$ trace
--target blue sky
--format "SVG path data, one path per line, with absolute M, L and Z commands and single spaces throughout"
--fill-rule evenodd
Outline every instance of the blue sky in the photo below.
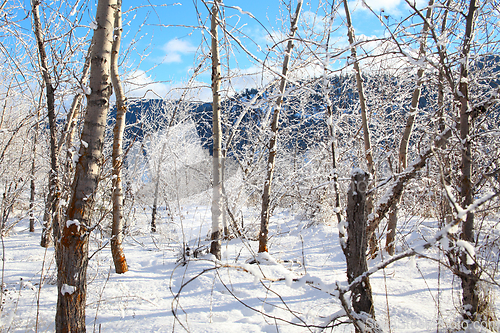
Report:
M 173 88 L 183 86 L 201 61 L 203 54 L 208 54 L 209 24 L 207 7 L 199 0 L 181 0 L 177 2 L 168 2 L 153 0 L 142 1 L 143 7 L 133 10 L 138 5 L 137 1 L 123 0 L 124 22 L 129 24 L 124 26 L 124 48 L 133 44 L 133 50 L 126 61 L 129 78 L 142 83 L 153 83 L 147 88 L 142 88 L 131 94 L 140 96 L 147 89 L 154 89 L 158 97 L 163 97 Z M 266 52 L 274 43 L 269 36 L 274 36 L 278 42 L 289 29 L 289 12 L 287 5 L 294 10 L 298 0 L 287 0 L 283 1 L 275 0 L 225 0 L 224 16 L 229 28 L 233 33 L 250 52 L 261 61 L 274 61 L 277 69 L 280 59 L 279 52 Z M 321 32 L 327 20 L 325 18 L 331 10 L 331 4 L 323 0 L 304 1 L 301 16 L 301 27 L 298 32 L 301 38 L 314 38 L 304 30 Z M 350 2 L 353 23 L 357 36 L 380 37 L 384 35 L 384 28 L 376 17 L 358 0 Z M 225 49 L 221 52 L 227 56 L 223 60 L 224 64 L 229 63 L 232 72 L 248 73 L 257 72 L 263 67 L 254 61 L 235 43 L 231 40 L 231 50 Z M 400 0 L 367 0 L 366 2 L 374 11 L 388 16 L 388 22 L 393 23 L 406 16 L 406 4 Z M 346 30 L 342 23 L 344 10 L 340 7 L 338 16 L 333 25 L 339 27 L 331 36 L 332 43 L 347 43 Z M 210 61 L 206 61 L 205 70 L 194 80 L 201 86 L 210 84 Z M 237 90 L 264 83 L 261 75 L 260 82 L 237 78 L 232 81 Z M 204 92 L 199 92 L 201 99 L 206 99 L 206 87 Z

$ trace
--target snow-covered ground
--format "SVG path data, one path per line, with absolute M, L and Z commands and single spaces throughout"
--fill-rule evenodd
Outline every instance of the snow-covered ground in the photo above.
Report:
M 193 258 L 183 265 L 178 264 L 183 241 L 189 245 L 191 251 L 209 244 L 206 238 L 210 224 L 210 207 L 186 204 L 173 220 L 165 219 L 160 223 L 158 234 L 149 234 L 148 227 L 149 212 L 140 210 L 135 216 L 136 223 L 130 227 L 124 245 L 130 272 L 120 275 L 114 273 L 109 246 L 96 252 L 106 241 L 100 235 L 92 237 L 91 258 L 88 271 L 87 332 L 314 332 L 342 309 L 339 300 L 325 291 L 334 291 L 336 284 L 346 285 L 345 259 L 339 246 L 337 225 L 319 224 L 307 227 L 311 223 L 283 211 L 273 216 L 270 234 L 270 257 L 260 257 L 261 265 L 249 264 L 256 257 L 257 241 L 235 239 L 223 242 L 223 258 L 221 262 L 225 267 L 214 270 L 214 263 L 208 254 Z M 402 260 L 375 274 L 371 279 L 377 319 L 386 332 L 412 332 L 446 332 L 459 322 L 458 312 L 460 292 L 459 283 L 446 268 L 434 261 L 423 258 Z M 28 233 L 26 221 L 21 221 L 3 240 L 3 309 L 0 320 L 0 332 L 54 332 L 54 320 L 57 297 L 53 250 L 39 247 L 40 232 Z M 341 332 L 354 332 L 353 326 L 342 324 L 326 331 Z M 323 291 L 304 283 L 305 279 L 291 281 L 304 276 L 309 280 L 321 281 Z M 248 215 L 244 222 L 248 225 L 257 222 L 257 217 Z M 438 251 L 430 249 L 425 255 L 438 256 Z M 418 241 L 416 236 L 408 242 Z

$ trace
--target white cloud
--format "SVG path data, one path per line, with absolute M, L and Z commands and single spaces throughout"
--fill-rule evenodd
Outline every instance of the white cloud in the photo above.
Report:
M 145 71 L 141 70 L 137 70 L 127 74 L 124 82 L 124 86 L 126 93 L 127 97 L 153 98 L 157 98 L 165 96 L 168 92 L 169 88 L 166 84 L 159 82 L 155 82 Z
M 166 54 L 163 60 L 164 63 L 178 63 L 182 62 L 182 56 L 196 52 L 196 47 L 188 41 L 178 39 L 174 38 L 166 43 L 162 48 L 166 53 Z
M 137 70 L 126 75 L 124 82 L 124 85 L 127 97 L 158 99 L 159 98 L 170 99 L 174 100 L 180 98 L 186 88 L 186 82 L 176 82 L 174 85 L 156 81 L 152 78 L 143 70 Z M 201 82 L 192 82 L 188 92 L 184 97 L 186 100 L 207 101 L 211 99 L 211 92 L 210 87 L 208 84 Z

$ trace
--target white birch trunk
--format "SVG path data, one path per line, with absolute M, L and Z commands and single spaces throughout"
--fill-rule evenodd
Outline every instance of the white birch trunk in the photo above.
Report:
M 109 108 L 109 98 L 112 92 L 110 63 L 113 38 L 113 18 L 117 5 L 116 0 L 99 0 L 96 15 L 97 26 L 92 41 L 90 84 L 91 93 L 87 97 L 87 111 L 81 136 L 80 156 L 76 166 L 72 195 L 67 212 L 67 221 L 61 226 L 56 245 L 56 259 L 58 275 L 57 283 L 58 297 L 56 313 L 56 332 L 85 332 L 85 312 L 87 281 L 86 277 L 88 262 L 89 230 L 91 226 L 94 198 L 99 180 L 100 170 L 104 159 L 102 155 L 106 126 L 106 119 Z M 67 293 L 68 288 L 73 292 Z
M 114 33 L 111 60 L 111 77 L 116 97 L 116 106 L 117 110 L 114 131 L 112 157 L 113 173 L 113 191 L 112 195 L 113 209 L 111 248 L 116 273 L 124 273 L 128 271 L 128 267 L 123 250 L 122 242 L 123 236 L 123 189 L 122 178 L 123 156 L 123 137 L 125 126 L 125 118 L 127 110 L 126 99 L 123 89 L 118 70 L 118 58 L 121 40 L 122 28 L 121 10 L 122 0 L 118 0 L 115 13 L 114 26 Z
M 213 114 L 213 182 L 212 205 L 211 209 L 212 215 L 211 252 L 217 259 L 221 259 L 222 216 L 223 212 L 222 181 L 222 135 L 221 124 L 220 97 L 219 93 L 221 80 L 221 73 L 218 40 L 218 23 L 219 1 L 216 0 L 212 8 L 211 26 L 212 62 L 212 94 L 213 100 L 212 102 Z

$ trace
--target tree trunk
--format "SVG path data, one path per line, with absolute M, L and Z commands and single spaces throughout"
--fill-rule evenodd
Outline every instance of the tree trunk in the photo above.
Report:
M 212 102 L 213 116 L 213 184 L 212 205 L 211 209 L 212 213 L 212 222 L 211 245 L 210 251 L 217 259 L 221 260 L 221 248 L 223 203 L 222 190 L 222 134 L 221 125 L 220 98 L 219 94 L 221 79 L 221 73 L 218 40 L 218 23 L 219 1 L 216 0 L 212 8 L 211 26 L 212 60 L 212 94 L 213 100 Z
M 362 120 L 362 125 L 364 141 L 364 146 L 365 156 L 369 173 L 375 181 L 376 176 L 375 172 L 375 168 L 373 160 L 373 154 L 371 144 L 370 134 L 367 117 L 367 111 L 366 100 L 364 94 L 363 80 L 359 66 L 359 62 L 357 58 L 357 53 L 355 43 L 355 37 L 354 28 L 353 28 L 347 0 L 343 0 L 346 17 L 346 22 L 348 30 L 348 39 L 351 46 L 351 56 L 355 73 L 357 88 L 360 104 L 360 108 Z M 375 234 L 371 234 L 369 241 L 370 245 L 371 253 L 375 253 L 378 247 Z M 367 216 L 372 213 L 374 204 L 373 201 L 373 194 L 367 198 L 366 210 L 367 208 Z
M 268 252 L 268 239 L 270 212 L 270 206 L 271 186 L 273 178 L 277 148 L 278 132 L 279 116 L 280 112 L 286 85 L 289 64 L 291 52 L 294 46 L 293 39 L 298 28 L 298 20 L 302 5 L 302 1 L 297 3 L 295 14 L 292 18 L 290 34 L 288 42 L 282 69 L 282 74 L 279 93 L 273 115 L 273 118 L 271 128 L 272 133 L 269 145 L 269 153 L 267 167 L 267 175 L 264 187 L 262 198 L 261 223 L 259 238 L 259 248 L 258 252 Z
M 76 153 L 76 149 L 73 145 L 74 140 L 77 130 L 77 119 L 80 113 L 84 92 L 82 91 L 74 96 L 70 109 L 67 115 L 66 122 L 63 130 L 59 139 L 58 152 L 58 157 L 60 154 L 60 150 L 65 144 L 66 148 L 66 160 L 63 167 L 63 171 L 61 171 L 62 184 L 61 186 L 63 187 L 61 197 L 63 202 L 68 202 L 71 194 L 71 187 L 74 174 L 74 166 L 73 157 Z M 89 45 L 80 81 L 81 86 L 87 84 L 90 67 L 91 45 Z
M 88 264 L 88 244 L 94 200 L 98 183 L 101 166 L 103 162 L 102 150 L 104 142 L 106 125 L 106 118 L 109 108 L 109 98 L 112 92 L 110 63 L 113 37 L 113 16 L 117 6 L 116 0 L 99 0 L 96 15 L 97 26 L 92 40 L 90 85 L 91 93 L 87 97 L 87 111 L 81 136 L 81 145 L 72 188 L 72 196 L 68 207 L 66 223 L 62 224 L 57 238 L 56 249 L 56 258 L 58 274 L 58 298 L 56 314 L 56 332 L 85 332 L 86 273 Z
M 460 67 L 459 102 L 460 100 L 460 136 L 462 148 L 461 179 L 461 187 L 460 194 L 462 202 L 462 207 L 466 208 L 473 202 L 473 192 L 471 179 L 472 173 L 472 167 L 471 144 L 469 136 L 469 131 L 470 127 L 469 118 L 470 105 L 469 104 L 468 71 L 469 53 L 474 33 L 474 27 L 475 15 L 477 8 L 476 0 L 470 0 L 469 11 L 466 18 L 466 27 L 462 52 L 462 59 Z M 478 268 L 475 262 L 469 262 L 469 254 L 463 253 L 461 260 L 462 266 L 461 270 L 462 272 L 461 277 L 463 297 L 462 298 L 464 314 L 464 319 L 474 321 L 481 320 L 479 311 L 479 275 Z M 475 243 L 474 226 L 474 214 L 469 212 L 462 226 L 461 238 L 464 240 L 473 244 Z
M 163 143 L 159 158 L 156 167 L 156 175 L 155 188 L 153 202 L 151 221 L 150 228 L 151 233 L 156 233 L 157 229 L 157 222 L 156 224 L 157 216 L 157 207 L 158 203 L 159 191 L 161 175 L 161 166 L 166 150 L 168 141 L 168 129 L 167 132 L 164 143 Z
M 351 284 L 360 276 L 368 271 L 366 256 L 367 245 L 366 222 L 366 211 L 365 207 L 366 201 L 366 191 L 368 187 L 369 178 L 369 174 L 359 169 L 355 169 L 352 173 L 351 180 L 351 186 L 348 192 L 347 217 L 347 240 L 346 245 L 343 249 L 346 258 L 348 283 Z M 369 278 L 365 277 L 362 282 L 354 285 L 351 289 L 351 298 L 354 311 L 358 314 L 365 313 L 370 315 L 374 320 L 375 316 L 371 288 Z
M 151 221 L 150 228 L 151 233 L 156 233 L 156 224 L 157 206 L 157 201 L 159 188 L 159 184 L 157 182 L 155 185 L 155 189 L 154 200 L 152 210 L 152 217 Z
M 112 195 L 113 207 L 113 215 L 111 245 L 111 249 L 116 273 L 126 273 L 128 269 L 122 245 L 123 233 L 123 191 L 122 178 L 123 156 L 123 137 L 125 126 L 125 117 L 127 109 L 126 103 L 126 99 L 118 72 L 118 56 L 120 47 L 122 30 L 121 8 L 122 0 L 117 0 L 117 7 L 115 12 L 114 27 L 114 34 L 111 58 L 111 77 L 116 97 L 116 109 L 117 107 L 116 121 L 114 129 L 112 160 L 113 170 L 113 191 Z
M 35 185 L 35 175 L 36 169 L 35 158 L 33 158 L 32 163 L 31 170 L 30 191 L 29 217 L 29 231 L 34 233 L 35 229 L 35 219 L 34 215 L 35 199 L 36 190 Z M 36 151 L 36 140 L 35 138 L 33 145 L 33 155 L 35 155 Z
M 444 114 L 445 110 L 444 99 L 445 94 L 444 89 L 444 77 L 445 73 L 442 64 L 439 68 L 438 81 L 438 111 L 437 115 L 438 121 L 438 126 L 439 132 L 444 131 L 445 127 L 445 119 Z M 449 202 L 448 198 L 443 194 L 440 201 L 441 213 L 441 227 L 450 223 L 452 219 L 452 211 Z M 442 156 L 441 158 L 443 161 L 443 166 L 444 180 L 446 184 L 450 184 L 451 180 L 450 163 L 450 156 Z M 447 21 L 451 0 L 447 0 L 445 10 L 442 16 L 441 29 L 441 36 L 445 33 L 446 29 Z M 447 147 L 445 145 L 443 148 Z
M 157 207 L 158 203 L 159 191 L 161 175 L 161 166 L 166 150 L 168 141 L 168 133 L 170 126 L 169 127 L 164 142 L 161 149 L 159 158 L 156 167 L 156 175 L 155 188 L 153 202 L 151 221 L 150 225 L 150 229 L 151 233 L 156 233 L 157 229 L 157 222 L 156 224 L 157 216 Z
M 330 141 L 330 145 L 332 153 L 332 177 L 335 199 L 335 214 L 337 218 L 337 223 L 341 224 L 340 194 L 339 192 L 338 175 L 336 157 L 335 134 L 335 128 L 333 123 L 334 111 L 334 107 L 329 96 L 330 87 L 330 83 L 327 77 L 327 68 L 330 63 L 329 43 L 330 41 L 330 33 L 328 33 L 325 48 L 326 60 L 323 66 L 323 79 L 324 83 L 323 98 L 327 107 L 327 120 L 328 136 Z M 333 24 L 335 6 L 333 1 L 332 3 L 330 21 L 330 30 Z M 342 238 L 346 235 L 339 235 Z
M 37 112 L 37 119 L 35 124 L 33 137 L 32 158 L 31 172 L 30 187 L 30 203 L 29 208 L 29 231 L 34 233 L 35 229 L 35 218 L 34 214 L 36 189 L 35 181 L 36 173 L 36 148 L 38 141 L 38 137 L 40 112 L 41 100 L 42 96 L 40 96 L 39 108 Z
M 357 53 L 355 43 L 355 36 L 347 0 L 344 0 L 344 6 L 348 31 L 348 39 L 351 46 L 351 56 L 355 73 L 358 93 L 359 97 L 362 120 L 362 124 L 364 140 L 364 145 L 365 155 L 367 162 L 368 170 L 372 177 L 375 177 L 375 169 L 373 159 L 373 155 L 371 145 L 370 134 L 368 125 L 366 100 L 364 95 L 363 78 L 362 78 L 357 57 Z
M 412 133 L 415 119 L 418 110 L 418 106 L 421 94 L 421 89 L 423 81 L 424 68 L 419 68 L 417 72 L 417 81 L 416 86 L 413 92 L 411 104 L 407 121 L 400 144 L 399 153 L 399 163 L 396 172 L 401 172 L 407 168 L 407 157 L 409 140 Z M 395 238 L 397 223 L 397 218 L 399 199 L 391 208 L 389 213 L 386 242 L 386 251 L 391 255 L 393 255 L 395 250 Z M 431 19 L 434 0 L 430 0 L 426 14 L 426 20 L 424 23 L 421 34 L 421 39 L 419 51 L 419 59 L 422 59 L 426 54 L 425 50 L 428 30 L 429 30 L 429 25 L 428 23 Z
M 60 186 L 58 176 L 59 170 L 57 148 L 57 128 L 55 112 L 55 92 L 49 70 L 47 55 L 45 49 L 45 43 L 43 38 L 42 29 L 39 12 L 40 0 L 32 0 L 32 7 L 33 27 L 37 43 L 41 71 L 46 91 L 47 112 L 48 116 L 50 136 L 50 164 L 48 192 L 43 222 L 41 244 L 42 247 L 48 247 L 52 244 L 51 231 L 55 224 L 59 224 L 60 214 L 59 210 Z

